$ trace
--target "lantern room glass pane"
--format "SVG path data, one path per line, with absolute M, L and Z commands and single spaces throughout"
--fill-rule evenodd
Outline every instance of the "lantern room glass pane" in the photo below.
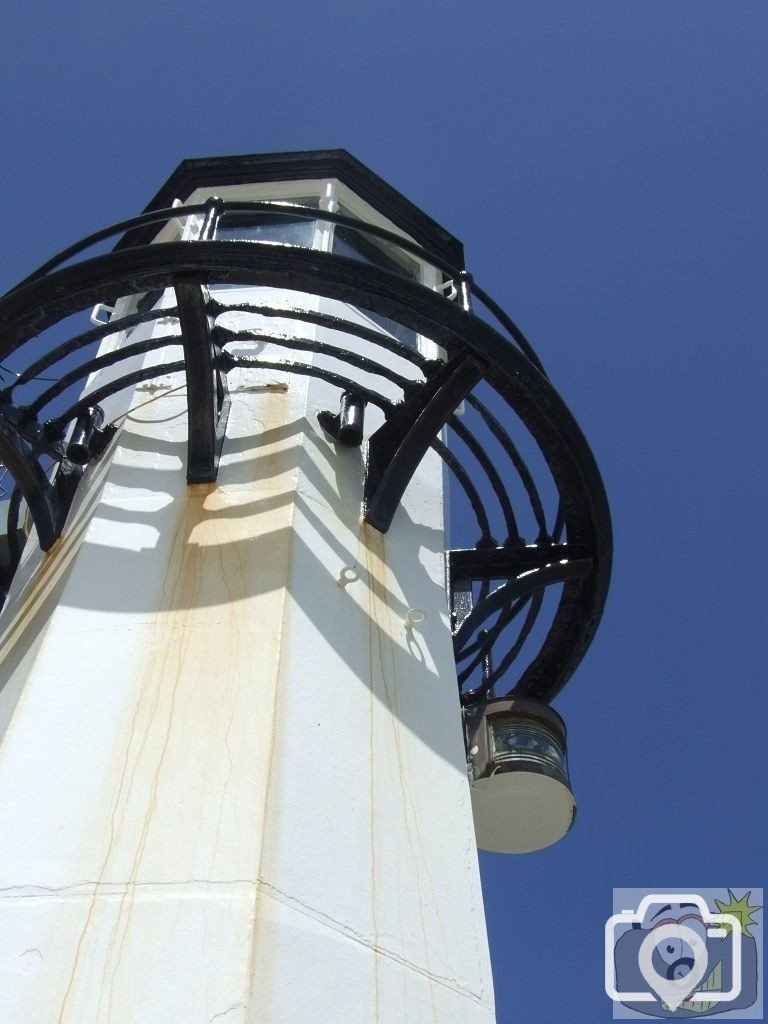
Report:
M 338 224 L 334 228 L 333 252 L 389 271 L 413 280 L 419 280 L 419 265 L 407 256 L 393 244 L 366 234 L 357 229 Z M 339 212 L 349 217 L 350 213 L 342 207 Z
M 403 252 L 394 244 L 367 234 L 355 228 L 337 224 L 334 227 L 332 250 L 335 254 L 367 264 L 415 281 L 420 281 L 420 267 L 418 263 Z M 364 314 L 372 321 L 407 347 L 413 350 L 418 350 L 418 336 L 416 332 L 387 317 L 369 310 L 363 310 Z M 346 217 L 355 215 L 341 205 L 338 212 Z
M 312 248 L 315 242 L 316 219 L 299 216 L 292 212 L 280 213 L 275 210 L 264 212 L 224 213 L 219 219 L 216 229 L 215 238 L 222 240 L 261 242 L 274 242 L 286 245 Z M 302 198 L 294 204 L 316 209 L 318 205 L 317 199 Z

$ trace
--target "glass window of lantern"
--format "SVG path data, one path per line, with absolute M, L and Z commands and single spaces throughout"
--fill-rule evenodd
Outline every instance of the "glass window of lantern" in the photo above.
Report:
M 347 225 L 337 224 L 333 228 L 331 251 L 336 254 L 377 267 L 415 281 L 422 282 L 422 264 L 393 243 Z M 363 315 L 411 350 L 419 350 L 419 335 L 414 331 L 379 313 L 363 309 Z M 344 204 L 336 203 L 337 213 L 368 222 L 358 211 L 354 211 Z
M 544 727 L 533 721 L 522 721 L 518 718 L 509 720 L 499 716 L 489 720 L 491 734 L 493 760 L 500 761 L 528 758 L 547 762 L 556 767 L 561 767 L 563 763 L 563 751 L 551 733 Z
M 394 244 L 355 228 L 340 224 L 335 224 L 332 248 L 333 252 L 389 271 L 416 281 L 420 281 L 420 267 L 418 262 Z M 348 217 L 356 217 L 353 213 L 343 205 L 339 205 L 338 213 Z
M 288 212 L 282 213 L 277 208 L 262 212 L 224 213 L 218 221 L 215 235 L 216 239 L 243 241 L 279 243 L 285 245 L 307 247 L 316 247 L 316 219 Z M 301 197 L 291 200 L 289 204 L 318 209 L 319 199 L 315 197 Z

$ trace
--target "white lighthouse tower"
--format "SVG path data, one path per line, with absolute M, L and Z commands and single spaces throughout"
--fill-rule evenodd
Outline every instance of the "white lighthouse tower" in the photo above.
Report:
M 4 578 L 8 594 L 0 621 L 0 975 L 4 1018 L 17 1024 L 244 1024 L 490 1022 L 495 1019 L 476 847 L 521 852 L 549 844 L 569 829 L 573 816 L 562 721 L 549 704 L 585 652 L 599 620 L 610 570 L 610 527 L 601 481 L 582 436 L 521 333 L 466 274 L 461 243 L 351 156 L 336 150 L 184 161 L 140 216 L 74 246 L 0 299 L 0 358 L 13 374 L 0 396 L 0 452 L 8 501 Z M 112 235 L 118 244 L 105 254 L 91 246 Z

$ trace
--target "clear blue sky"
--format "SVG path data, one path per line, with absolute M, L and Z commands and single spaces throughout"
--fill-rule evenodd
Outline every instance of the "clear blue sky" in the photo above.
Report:
M 20 4 L 5 13 L 2 62 L 4 158 L 0 165 L 3 235 L 0 288 L 4 289 L 63 246 L 90 231 L 139 211 L 182 157 L 343 145 L 464 240 L 471 270 L 526 330 L 595 449 L 613 507 L 617 557 L 608 610 L 595 645 L 557 704 L 568 723 L 579 818 L 573 833 L 552 850 L 519 858 L 483 857 L 482 864 L 500 1024 L 595 1024 L 612 1018 L 602 987 L 602 925 L 611 910 L 611 887 L 757 886 L 765 883 L 766 564 L 763 539 L 766 498 L 766 350 L 768 5 L 762 0 L 533 0 L 339 2 L 115 3 L 73 0 L 66 4 Z

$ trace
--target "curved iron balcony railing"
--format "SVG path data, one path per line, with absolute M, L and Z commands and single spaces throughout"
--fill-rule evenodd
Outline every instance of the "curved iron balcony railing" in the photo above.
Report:
M 367 439 L 363 516 L 379 530 L 387 531 L 414 470 L 430 447 L 438 452 L 454 480 L 447 582 L 460 692 L 465 705 L 508 693 L 549 702 L 567 681 L 588 648 L 601 617 L 611 570 L 611 526 L 602 480 L 585 439 L 519 328 L 466 273 L 400 236 L 344 216 L 288 204 L 210 201 L 204 204 L 154 211 L 99 231 L 61 253 L 0 298 L 0 450 L 8 512 L 6 562 L 0 571 L 6 592 L 20 558 L 25 520 L 34 524 L 40 545 L 49 550 L 65 526 L 68 509 L 84 466 L 100 456 L 118 426 L 104 421 L 99 402 L 161 374 L 185 374 L 189 411 L 188 480 L 215 480 L 228 407 L 226 374 L 243 365 L 319 376 L 336 387 L 348 408 L 379 407 L 385 422 Z M 440 291 L 341 255 L 274 243 L 215 239 L 215 226 L 221 215 L 265 212 L 332 221 L 381 240 L 438 269 L 445 286 Z M 446 356 L 431 360 L 385 331 L 326 312 L 224 301 L 230 284 L 267 286 L 326 297 L 375 314 L 432 340 Z M 168 289 L 169 301 L 81 331 L 76 319 L 96 304 Z M 225 315 L 235 310 L 323 327 L 324 342 L 313 337 L 227 328 Z M 195 215 L 203 217 L 199 240 L 131 244 L 132 230 Z M 135 357 L 181 344 L 183 359 L 136 369 Z M 241 351 L 248 340 L 282 345 L 289 358 L 269 361 Z M 131 329 L 163 319 L 161 335 L 131 343 Z M 320 417 L 330 441 L 338 440 L 339 418 L 330 410 Z M 116 235 L 124 235 L 116 250 L 89 256 L 95 246 Z M 121 347 L 97 353 L 101 341 L 124 331 Z M 302 361 L 304 351 L 324 358 Z

